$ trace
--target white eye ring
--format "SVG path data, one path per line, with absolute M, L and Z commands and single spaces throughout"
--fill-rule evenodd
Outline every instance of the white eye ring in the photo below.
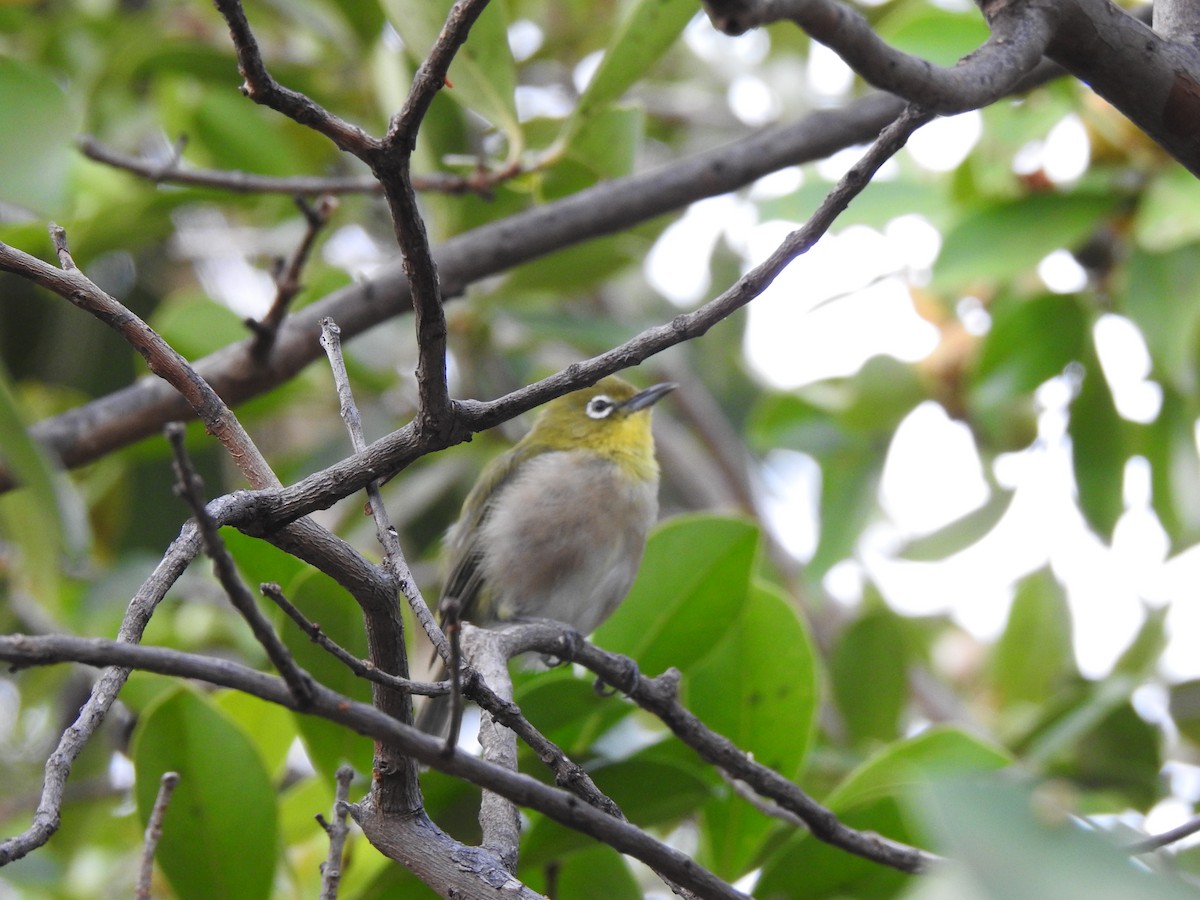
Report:
M 591 418 L 596 420 L 607 418 L 612 412 L 616 408 L 616 404 L 606 395 L 601 394 L 589 400 L 585 409 L 587 415 Z

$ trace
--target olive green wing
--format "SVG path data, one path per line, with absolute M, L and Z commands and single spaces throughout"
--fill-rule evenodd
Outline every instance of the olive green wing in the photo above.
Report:
M 466 499 L 459 519 L 449 532 L 446 547 L 446 573 L 439 610 L 444 621 L 449 601 L 458 603 L 458 618 L 486 625 L 487 616 L 480 622 L 480 595 L 487 588 L 482 583 L 480 564 L 483 553 L 479 538 L 483 524 L 491 514 L 496 500 L 521 466 L 533 453 L 529 447 L 519 443 L 507 452 L 493 460 L 486 466 Z

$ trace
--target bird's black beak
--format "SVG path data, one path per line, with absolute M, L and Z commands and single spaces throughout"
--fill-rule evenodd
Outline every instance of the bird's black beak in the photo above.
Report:
M 621 406 L 625 412 L 635 412 L 651 406 L 675 389 L 678 385 L 672 382 L 664 382 L 652 386 L 638 392 Z

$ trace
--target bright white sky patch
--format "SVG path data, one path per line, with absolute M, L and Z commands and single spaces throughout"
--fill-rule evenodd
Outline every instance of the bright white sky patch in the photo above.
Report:
M 816 41 L 811 43 L 806 65 L 806 74 L 809 87 L 824 99 L 836 99 L 846 96 L 854 83 L 854 72 L 835 52 Z
M 928 354 L 938 342 L 936 329 L 916 313 L 906 285 L 893 274 L 904 269 L 905 260 L 881 234 L 863 226 L 852 226 L 839 234 L 826 236 L 815 248 L 793 262 L 750 307 L 746 335 L 746 352 L 752 366 L 768 381 L 780 387 L 795 387 L 825 378 L 854 374 L 869 357 L 886 353 L 911 362 Z M 750 239 L 751 259 L 760 259 L 775 248 L 791 228 L 785 223 L 771 221 L 753 230 Z
M 1105 376 L 1113 393 L 1113 400 L 1118 412 L 1125 418 L 1138 423 L 1149 423 L 1155 420 L 1161 407 L 1162 391 L 1158 384 L 1147 379 L 1151 372 L 1152 361 L 1141 333 L 1129 319 L 1113 314 L 1104 314 L 1094 325 L 1095 344 Z
M 959 166 L 976 144 L 982 134 L 982 118 L 976 110 L 956 116 L 937 118 L 921 128 L 908 139 L 907 146 L 908 152 L 918 164 L 927 169 L 939 172 L 949 171 Z
M 541 47 L 544 41 L 544 34 L 541 28 L 534 22 L 528 19 L 518 19 L 508 27 L 507 34 L 510 50 L 516 62 L 520 63 L 533 56 Z
M 1049 254 L 1038 263 L 1037 271 L 1039 276 L 1048 289 L 1055 293 L 1063 294 L 1081 292 L 1087 285 L 1087 273 L 1070 252 L 1064 249 L 1058 249 Z
M 755 75 L 749 73 L 736 76 L 728 87 L 727 102 L 732 112 L 744 123 L 752 127 L 760 127 L 777 119 L 781 110 L 781 106 L 773 91 L 764 80 Z
M 917 535 L 929 533 L 958 519 L 982 505 L 988 499 L 989 491 L 971 433 L 964 423 L 951 420 L 940 405 L 928 400 L 914 409 L 897 428 L 885 463 L 880 489 L 880 499 L 883 509 L 902 533 Z

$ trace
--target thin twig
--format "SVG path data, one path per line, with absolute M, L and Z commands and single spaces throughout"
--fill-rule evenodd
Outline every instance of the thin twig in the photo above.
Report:
M 193 466 L 184 446 L 184 428 L 180 423 L 167 426 L 167 433 L 174 455 L 179 494 L 189 506 L 199 526 L 207 554 L 212 561 L 214 570 L 228 598 L 250 627 L 255 637 L 292 691 L 298 707 L 302 710 L 312 703 L 313 683 L 311 676 L 302 670 L 260 610 L 249 590 L 241 580 L 232 557 L 220 536 L 217 526 L 205 507 L 202 495 L 203 483 Z
M 328 652 L 357 676 L 384 686 L 414 694 L 428 696 L 440 696 L 449 693 L 449 685 L 445 682 L 421 682 L 384 672 L 369 662 L 358 658 L 328 636 L 317 623 L 310 621 L 284 594 L 277 583 L 264 583 L 260 587 L 262 593 L 276 604 L 315 643 Z
M 159 184 L 165 183 L 207 188 L 236 193 L 277 194 L 314 197 L 324 195 L 376 194 L 382 192 L 382 185 L 372 175 L 335 177 L 295 176 L 286 177 L 262 175 L 235 170 L 220 170 L 182 167 L 178 143 L 174 145 L 172 155 L 165 161 L 120 153 L 90 136 L 83 136 L 78 143 L 81 152 L 90 159 Z M 450 195 L 474 194 L 486 198 L 492 196 L 496 187 L 528 171 L 519 160 L 493 169 L 476 166 L 466 175 L 440 173 L 413 176 L 413 187 L 419 193 L 438 193 Z
M 578 798 L 528 776 L 495 766 L 470 754 L 441 755 L 441 742 L 375 707 L 352 700 L 317 683 L 313 705 L 304 712 L 331 721 L 391 745 L 420 762 L 493 791 L 637 859 L 705 897 L 743 900 L 745 896 L 676 848 L 672 848 L 642 830 L 580 802 Z M 179 651 L 69 635 L 0 635 L 0 660 L 22 666 L 68 661 L 105 665 L 114 664 L 200 680 L 248 693 L 290 709 L 297 709 L 295 698 L 282 679 L 230 660 Z M 371 838 L 387 842 L 387 829 L 395 834 L 396 822 L 390 816 L 385 829 L 378 817 L 388 814 L 365 804 L 351 807 L 351 812 Z M 545 640 L 545 646 L 561 646 L 561 629 L 555 629 L 558 641 Z
M 159 789 L 148 820 L 144 835 L 140 872 L 135 894 L 136 900 L 150 900 L 154 857 L 157 846 L 163 832 L 163 821 L 175 788 L 179 784 L 180 776 L 177 772 L 166 772 L 161 776 Z
M 337 199 L 331 195 L 321 195 L 315 206 L 311 205 L 300 195 L 293 199 L 306 220 L 306 231 L 300 243 L 286 262 L 282 262 L 275 276 L 276 295 L 268 311 L 261 320 L 248 319 L 246 323 L 256 335 L 250 351 L 259 361 L 268 356 L 274 344 L 278 330 L 286 315 L 292 302 L 302 289 L 301 274 L 315 245 L 317 236 L 327 223 L 337 207 Z
M 105 720 L 130 672 L 128 667 L 114 665 L 104 669 L 76 718 L 64 731 L 55 749 L 47 758 L 41 795 L 30 826 L 22 832 L 0 841 L 0 867 L 19 859 L 45 844 L 59 828 L 66 785 L 74 762 L 92 736 Z M 198 530 L 193 523 L 188 523 L 168 549 L 152 573 L 134 594 L 124 615 L 118 634 L 118 642 L 137 645 L 158 604 L 200 551 L 202 544 Z
M 444 658 L 448 652 L 445 638 L 408 568 L 397 534 L 388 517 L 377 479 L 365 485 L 370 510 L 376 525 L 376 536 L 384 551 L 384 567 L 392 576 L 409 603 L 415 617 L 427 636 Z M 357 409 L 341 349 L 341 330 L 330 317 L 321 320 L 321 343 L 329 361 L 339 402 L 340 414 L 346 426 L 355 453 L 361 453 L 367 446 L 360 415 Z
M 322 881 L 321 900 L 336 900 L 340 882 L 343 850 L 349 829 L 347 824 L 349 789 L 355 772 L 349 765 L 341 765 L 335 774 L 336 788 L 332 813 L 333 817 L 332 823 L 323 822 L 323 817 L 318 815 L 318 820 L 323 826 L 329 836 L 329 848 L 327 858 L 321 867 Z
M 1152 852 L 1184 839 L 1200 832 L 1200 816 L 1196 816 L 1183 824 L 1160 834 L 1155 835 L 1133 844 L 1127 848 L 1130 854 L 1139 855 Z

